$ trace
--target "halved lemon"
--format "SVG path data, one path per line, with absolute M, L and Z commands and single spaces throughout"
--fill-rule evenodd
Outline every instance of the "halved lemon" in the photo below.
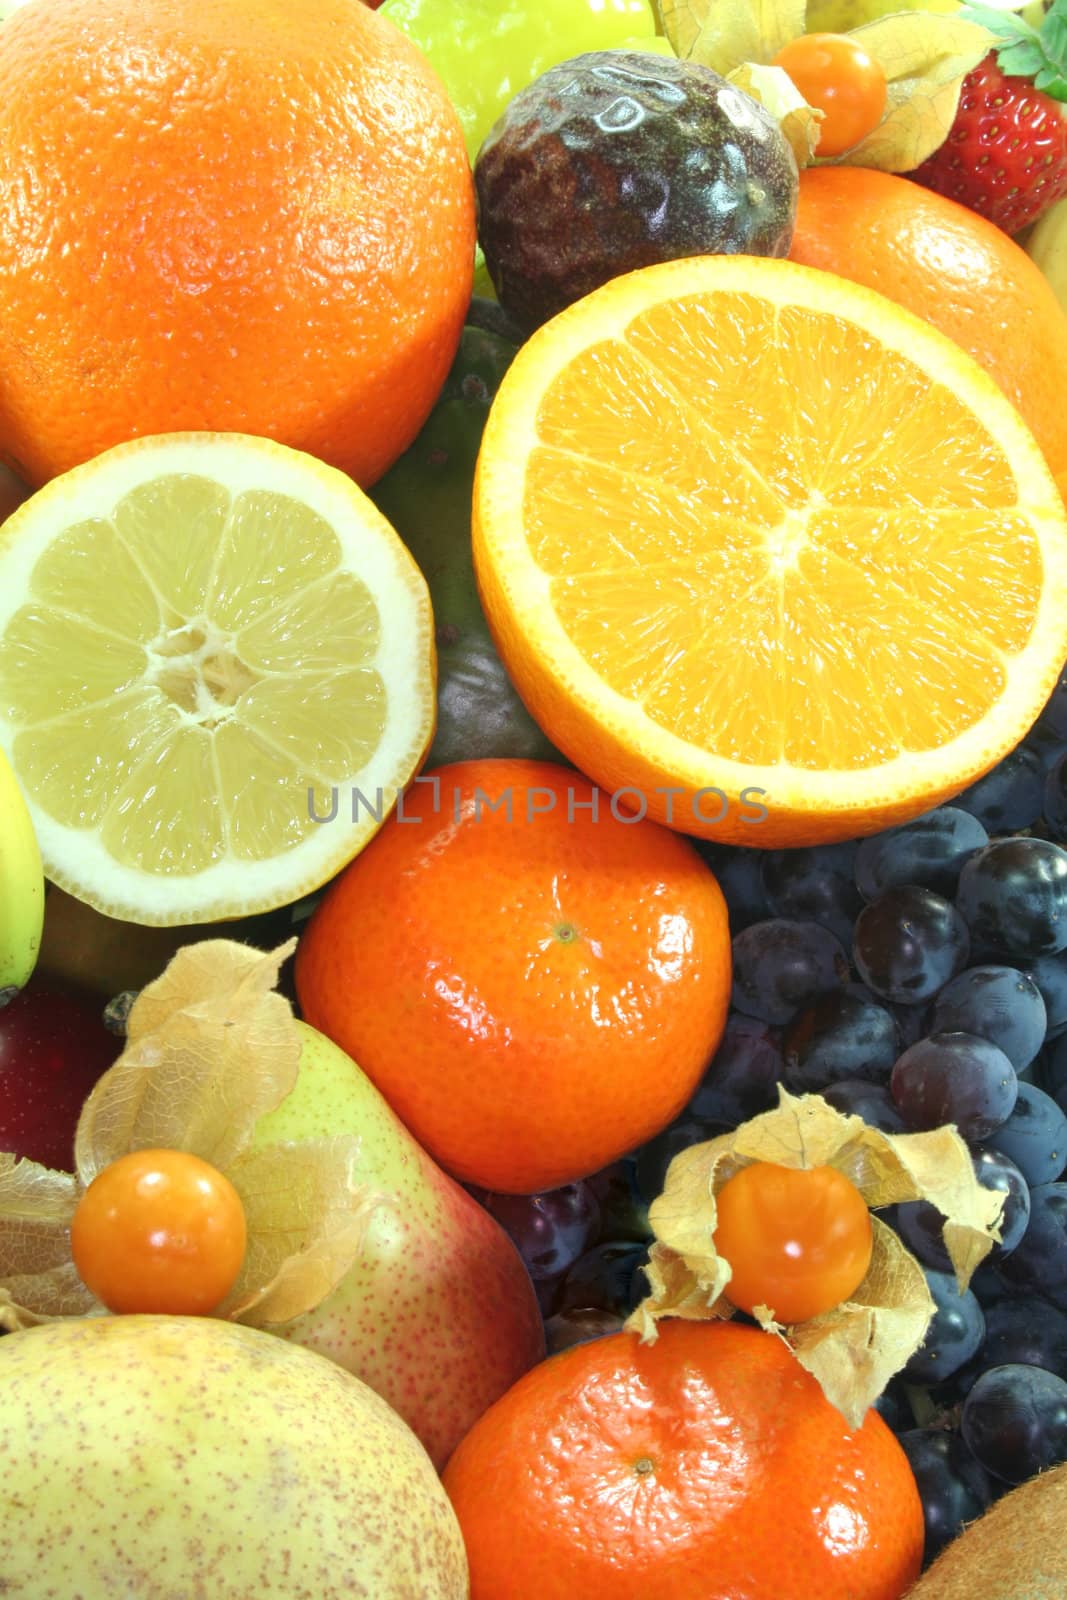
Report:
M 435 713 L 435 662 L 429 594 L 416 564 L 386 520 L 349 478 L 309 456 L 257 437 L 201 433 L 147 437 L 116 447 L 40 489 L 0 527 L 0 740 L 28 796 L 48 878 L 104 913 L 138 923 L 165 925 L 234 917 L 292 902 L 333 876 L 370 838 L 429 748 Z
M 758 846 L 792 846 L 865 834 L 914 816 L 961 790 L 1012 748 L 1037 716 L 1067 655 L 1067 516 L 1035 440 L 995 384 L 952 341 L 879 295 L 829 274 L 775 259 L 705 257 L 664 263 L 616 279 L 567 309 L 525 343 L 500 386 L 482 442 L 473 505 L 475 567 L 491 630 L 518 691 L 554 743 L 603 788 L 631 791 L 622 803 L 691 833 Z

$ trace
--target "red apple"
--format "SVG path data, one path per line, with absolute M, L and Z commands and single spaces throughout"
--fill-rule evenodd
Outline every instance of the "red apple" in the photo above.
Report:
M 12 1153 L 57 1170 L 72 1170 L 75 1130 L 85 1097 L 121 1051 L 123 1041 L 104 1026 L 100 1001 L 36 977 L 0 1011 L 0 1152 Z

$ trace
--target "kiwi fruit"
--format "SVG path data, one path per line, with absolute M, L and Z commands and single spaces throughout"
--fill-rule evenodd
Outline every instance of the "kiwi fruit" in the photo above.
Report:
M 1067 1595 L 1067 1552 L 1063 1534 L 1067 1521 L 1067 1465 L 1061 1465 L 1035 1476 L 1003 1497 L 950 1544 L 907 1594 L 907 1600 L 1016 1600 L 1064 1600 Z

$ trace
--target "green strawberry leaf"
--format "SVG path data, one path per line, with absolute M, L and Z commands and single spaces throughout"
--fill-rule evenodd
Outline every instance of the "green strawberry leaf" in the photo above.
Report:
M 1037 29 L 1019 15 L 991 9 L 987 6 L 964 4 L 960 16 L 983 26 L 1001 42 L 995 48 L 999 67 L 1006 76 L 1031 79 L 1038 90 L 1059 101 L 1067 101 L 1067 0 L 1055 0 Z

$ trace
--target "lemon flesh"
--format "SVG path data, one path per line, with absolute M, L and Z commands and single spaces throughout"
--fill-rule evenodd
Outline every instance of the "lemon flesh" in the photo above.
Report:
M 366 843 L 416 770 L 433 735 L 435 670 L 430 604 L 424 580 L 393 529 L 349 478 L 300 452 L 246 436 L 198 434 L 141 439 L 107 452 L 39 490 L 0 530 L 0 741 L 27 792 L 49 877 L 99 910 L 137 922 L 163 924 L 247 914 L 291 902 L 332 876 Z

